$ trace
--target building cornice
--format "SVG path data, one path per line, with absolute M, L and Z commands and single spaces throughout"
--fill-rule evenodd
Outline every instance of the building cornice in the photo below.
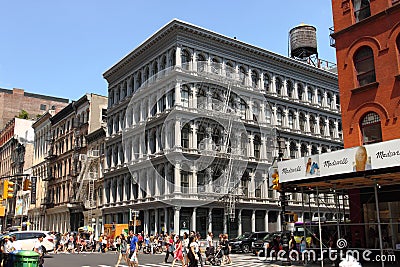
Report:
M 180 20 L 174 19 L 159 30 L 147 39 L 131 52 L 120 60 L 120 61 L 103 73 L 103 77 L 109 82 L 111 77 L 122 69 L 131 62 L 157 43 L 169 35 L 181 31 L 200 36 L 206 39 L 221 43 L 254 55 L 260 56 L 274 60 L 274 61 L 283 63 L 286 65 L 311 72 L 317 73 L 320 75 L 336 79 L 337 75 L 328 71 L 319 69 L 297 60 L 283 56 L 247 43 L 223 35 Z

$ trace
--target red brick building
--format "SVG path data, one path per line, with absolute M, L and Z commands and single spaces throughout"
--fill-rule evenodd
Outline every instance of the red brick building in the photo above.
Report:
M 0 130 L 6 125 L 6 123 L 16 116 L 20 114 L 21 110 L 25 110 L 28 114 L 30 119 L 36 119 L 38 115 L 41 115 L 48 110 L 52 110 L 53 109 L 58 111 L 67 106 L 69 101 L 68 99 L 49 96 L 25 92 L 23 89 L 19 89 L 15 88 L 11 90 L 7 89 L 0 88 Z
M 378 143 L 381 148 L 387 146 L 389 140 L 400 139 L 400 0 L 332 0 L 332 6 L 334 25 L 334 32 L 332 36 L 335 41 L 343 127 L 344 147 L 348 148 Z M 381 253 L 385 248 L 399 250 L 400 246 L 400 204 L 399 200 L 400 186 L 400 165 L 390 168 L 382 169 L 378 172 L 374 170 L 354 173 L 343 186 L 349 190 L 350 204 L 351 234 L 351 242 L 354 247 L 366 247 L 372 249 L 380 249 Z M 395 147 L 390 147 L 390 153 L 400 153 L 399 142 L 394 142 Z
M 343 115 L 342 119 L 344 142 L 345 148 L 371 143 L 400 138 L 399 123 L 400 105 L 400 1 L 396 0 L 332 0 L 332 6 L 334 21 L 334 35 L 336 48 L 341 106 Z M 381 135 L 377 132 L 380 125 Z

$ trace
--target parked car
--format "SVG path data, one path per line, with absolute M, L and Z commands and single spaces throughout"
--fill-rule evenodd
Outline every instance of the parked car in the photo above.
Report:
M 54 248 L 55 244 L 52 236 L 51 236 L 49 231 L 17 231 L 15 232 L 11 232 L 10 231 L 9 236 L 14 236 L 16 237 L 16 241 L 20 246 L 22 250 L 31 250 L 34 248 L 35 242 L 37 242 L 39 236 L 42 235 L 44 236 L 43 240 L 43 244 L 42 244 L 45 249 L 45 251 L 52 251 Z
M 273 245 L 273 242 L 274 238 L 275 238 L 282 235 L 282 232 L 272 232 L 274 233 L 270 233 L 262 238 L 264 239 L 253 241 L 251 249 L 253 254 L 261 256 L 264 256 L 265 248 L 267 251 L 267 256 L 269 256 L 271 250 Z
M 254 241 L 262 239 L 269 233 L 267 232 L 252 232 L 254 233 L 248 232 L 246 232 L 242 235 L 241 235 L 234 239 L 229 240 L 229 244 L 232 252 L 241 252 L 246 253 L 250 252 L 251 246 Z

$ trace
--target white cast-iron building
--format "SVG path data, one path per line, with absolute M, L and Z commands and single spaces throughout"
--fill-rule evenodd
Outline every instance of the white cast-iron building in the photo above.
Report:
M 278 153 L 276 146 L 277 134 L 285 140 L 284 158 L 294 158 L 336 150 L 342 147 L 338 87 L 336 74 L 211 31 L 174 19 L 150 37 L 103 74 L 108 83 L 108 96 L 106 152 L 106 168 L 104 178 L 104 188 L 103 223 L 128 223 L 130 208 L 139 211 L 138 230 L 150 233 L 195 230 L 204 236 L 208 230 L 218 234 L 224 232 L 234 235 L 247 231 L 273 231 L 281 228 L 277 192 L 270 190 L 268 184 L 268 170 Z M 310 218 L 316 209 L 315 203 L 311 203 L 312 211 L 302 212 L 301 195 L 293 194 L 287 210 L 299 213 L 299 220 Z M 320 208 L 326 217 L 333 216 L 326 206 Z M 327 205 L 333 205 L 333 200 L 327 197 Z M 228 191 L 233 194 L 227 198 Z

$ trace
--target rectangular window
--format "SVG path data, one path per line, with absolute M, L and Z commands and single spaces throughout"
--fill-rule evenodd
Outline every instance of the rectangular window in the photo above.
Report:
M 182 193 L 189 193 L 189 176 L 187 172 L 181 172 L 181 188 Z
M 45 104 L 41 104 L 40 106 L 40 110 L 41 110 L 45 111 L 47 107 Z

